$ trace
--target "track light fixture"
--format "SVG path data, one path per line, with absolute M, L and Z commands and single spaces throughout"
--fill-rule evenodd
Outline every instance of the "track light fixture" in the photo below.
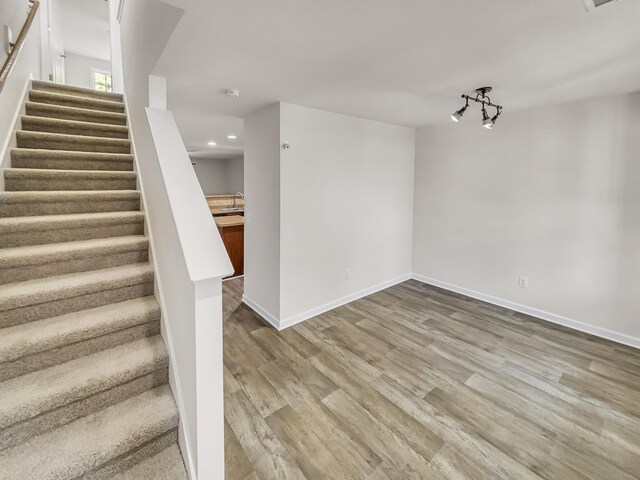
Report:
M 469 107 L 469 100 L 482 104 L 483 128 L 491 129 L 501 114 L 503 107 L 499 105 L 492 103 L 487 94 L 492 91 L 492 87 L 483 87 L 475 90 L 476 94 L 475 97 L 464 94 L 460 96 L 466 100 L 465 106 L 451 115 L 451 119 L 455 122 L 459 122 L 464 113 Z M 493 108 L 497 109 L 495 114 L 492 118 L 487 111 L 487 107 Z

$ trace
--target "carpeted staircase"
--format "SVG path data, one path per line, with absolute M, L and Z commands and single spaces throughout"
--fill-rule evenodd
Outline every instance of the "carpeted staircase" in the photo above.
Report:
M 5 191 L 0 193 L 0 478 L 13 480 L 82 479 L 178 480 L 187 478 L 177 441 L 178 413 L 168 382 L 168 354 L 160 334 L 160 310 L 154 295 L 154 274 L 148 259 L 149 241 L 144 235 L 144 216 L 140 208 L 124 106 L 121 95 L 34 81 L 17 134 L 17 147 L 11 151 L 11 168 L 4 169 Z

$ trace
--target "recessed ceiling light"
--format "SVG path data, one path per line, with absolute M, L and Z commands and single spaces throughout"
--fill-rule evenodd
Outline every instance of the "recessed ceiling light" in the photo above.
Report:
M 237 139 L 237 136 L 233 134 L 231 134 L 226 137 L 229 139 Z
M 210 146 L 215 146 L 217 145 L 215 141 L 209 141 L 208 144 Z
M 226 89 L 224 92 L 225 96 L 229 98 L 238 98 L 240 95 L 240 90 L 236 89 Z

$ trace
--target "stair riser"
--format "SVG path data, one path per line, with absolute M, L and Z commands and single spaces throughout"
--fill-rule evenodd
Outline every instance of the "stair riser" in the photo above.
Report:
M 83 356 L 95 353 L 146 337 L 152 336 L 160 333 L 159 312 L 151 317 L 148 322 L 118 331 L 55 348 L 9 362 L 0 363 L 0 382 L 35 371 L 70 361 Z
M 129 286 L 68 298 L 22 307 L 0 312 L 0 328 L 23 324 L 29 322 L 73 312 L 94 308 L 100 306 L 155 294 L 153 280 L 145 283 L 140 283 Z
M 177 428 L 177 419 L 176 422 L 176 428 L 173 428 L 137 449 L 132 449 L 129 453 L 114 460 L 82 476 L 82 480 L 111 480 L 117 475 L 126 471 L 142 461 L 159 453 L 178 441 Z
M 86 89 L 70 86 L 66 86 L 44 82 L 34 81 L 32 87 L 34 91 L 52 92 L 86 98 L 105 100 L 122 102 L 124 97 L 120 94 L 110 92 L 92 91 L 87 91 Z
M 33 118 L 25 119 L 24 116 L 21 123 L 23 131 L 31 131 L 51 133 L 57 133 L 71 135 L 79 135 L 97 137 L 128 139 L 128 130 L 115 126 L 102 125 L 98 124 L 83 125 L 79 128 L 77 124 L 72 123 L 68 124 L 57 122 L 51 122 L 43 118 Z
M 46 412 L 32 419 L 21 422 L 0 430 L 0 450 L 14 446 L 32 437 L 69 423 L 75 420 L 125 400 L 130 397 L 147 391 L 164 384 L 168 383 L 168 370 L 166 366 L 122 384 L 117 385 L 107 390 L 64 406 Z
M 18 232 L 4 232 L 0 231 L 0 248 L 7 248 L 32 245 L 42 245 L 52 243 L 59 243 L 84 240 L 115 237 L 144 234 L 144 226 L 143 221 L 132 223 L 126 223 L 100 226 L 96 226 L 89 224 L 76 227 L 56 230 L 45 230 Z
M 74 191 L 97 190 L 135 190 L 138 186 L 135 178 L 114 179 L 82 178 L 64 177 L 63 176 L 56 178 L 9 178 L 5 179 L 5 191 Z
M 15 168 L 28 168 L 41 169 L 64 170 L 89 170 L 112 171 L 133 171 L 133 161 L 114 162 L 110 162 L 98 160 L 94 161 L 84 160 L 68 160 L 52 158 L 50 159 L 20 158 L 11 161 L 11 166 Z
M 29 101 L 34 102 L 71 107 L 116 113 L 125 113 L 124 104 L 102 102 L 92 99 L 80 97 L 55 97 L 48 95 L 48 92 L 31 90 L 29 94 Z
M 0 265 L 0 285 L 16 282 L 67 274 L 96 270 L 120 266 L 135 263 L 140 263 L 148 261 L 148 246 L 142 249 L 122 252 L 97 254 L 84 258 L 76 258 L 69 260 L 9 268 L 2 268 Z
M 80 213 L 90 213 L 124 211 L 136 211 L 140 210 L 140 202 L 137 198 L 136 200 L 127 200 L 89 201 L 49 202 L 30 202 L 6 204 L 0 204 L 0 216 L 10 217 L 25 216 L 50 215 Z
M 57 150 L 107 153 L 130 154 L 130 146 L 129 141 L 122 140 L 118 141 L 107 139 L 102 140 L 79 137 L 69 138 L 40 138 L 33 136 L 23 135 L 18 131 L 17 140 L 17 148 L 27 148 L 51 150 Z
M 53 118 L 63 120 L 81 121 L 85 122 L 123 126 L 127 125 L 126 117 L 121 114 L 106 112 L 102 112 L 83 109 L 75 109 L 61 108 L 55 105 L 39 104 L 27 102 L 25 108 L 27 115 L 48 118 Z

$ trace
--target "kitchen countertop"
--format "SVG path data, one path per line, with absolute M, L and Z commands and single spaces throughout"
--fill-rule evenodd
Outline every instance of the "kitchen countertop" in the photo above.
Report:
M 233 213 L 243 213 L 245 208 L 241 207 L 237 210 L 227 210 L 232 207 L 231 206 L 227 207 L 223 207 L 209 207 L 212 215 L 227 215 Z
M 213 215 L 223 215 L 233 213 L 240 213 L 244 211 L 244 199 L 240 197 L 235 197 L 235 203 L 240 210 L 233 211 L 223 210 L 233 207 L 234 203 L 234 195 L 205 195 L 210 210 Z
M 213 220 L 215 220 L 217 226 L 221 228 L 235 226 L 244 225 L 244 217 L 240 215 L 232 215 L 230 216 L 217 217 Z

